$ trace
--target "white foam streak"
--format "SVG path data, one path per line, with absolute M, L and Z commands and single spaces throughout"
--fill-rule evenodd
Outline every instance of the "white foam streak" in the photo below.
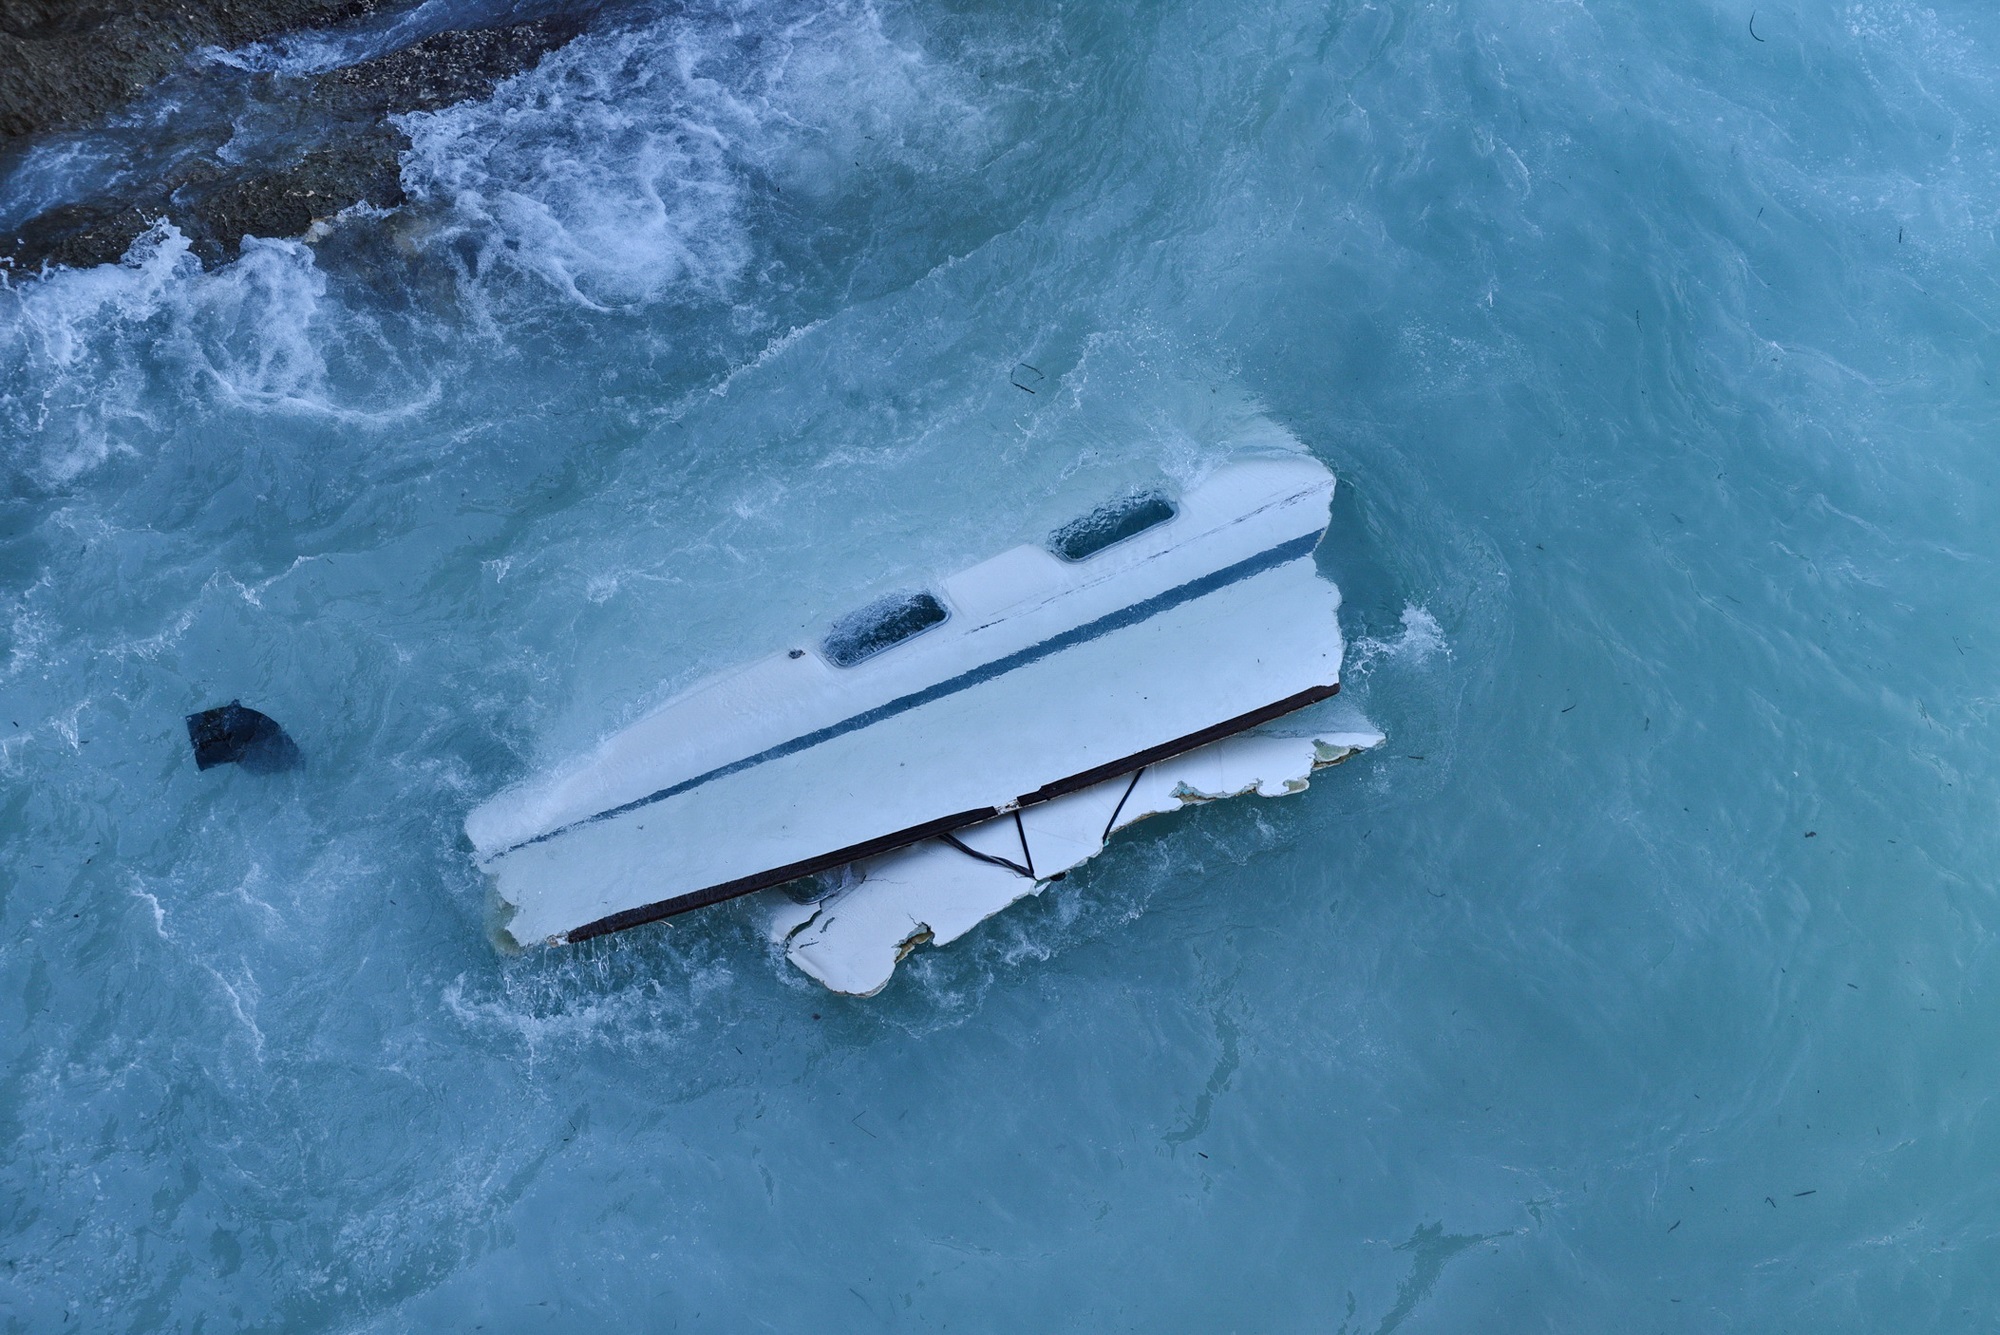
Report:
M 185 408 L 208 405 L 262 412 L 274 411 L 372 423 L 419 411 L 438 396 L 434 384 L 385 405 L 344 401 L 329 370 L 329 357 L 350 341 L 375 337 L 367 323 L 328 299 L 327 282 L 307 245 L 294 241 L 246 240 L 240 260 L 213 273 L 203 273 L 179 230 L 162 222 L 140 237 L 120 264 L 51 272 L 42 278 L 0 288 L 0 422 L 15 442 L 7 463 L 45 485 L 64 486 L 121 451 L 146 452 L 167 427 L 149 408 L 166 392 Z
M 1378 660 L 1418 667 L 1439 654 L 1450 657 L 1450 648 L 1441 625 L 1429 611 L 1421 605 L 1409 604 L 1404 607 L 1400 616 L 1401 632 L 1390 638 L 1362 637 L 1351 642 L 1346 670 L 1349 675 L 1364 675 Z
M 727 7 L 673 15 L 642 27 L 586 35 L 500 87 L 489 101 L 398 118 L 415 145 L 404 162 L 404 185 L 413 198 L 442 210 L 445 224 L 424 243 L 465 257 L 475 278 L 497 268 L 533 276 L 585 307 L 612 308 L 670 300 L 709 301 L 724 299 L 752 265 L 755 246 L 748 215 L 765 179 L 812 196 L 828 196 L 859 171 L 888 162 L 935 162 L 980 140 L 985 119 L 958 86 L 960 74 L 888 35 L 870 5 L 820 7 L 774 34 Z

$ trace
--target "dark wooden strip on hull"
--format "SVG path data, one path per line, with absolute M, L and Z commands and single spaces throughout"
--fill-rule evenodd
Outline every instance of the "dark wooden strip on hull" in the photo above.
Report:
M 1336 684 L 1316 687 L 1208 728 L 1044 786 L 1018 799 L 1018 806 L 1029 806 L 1082 790 L 1103 781 L 1187 752 L 1247 730 L 1337 695 L 1340 686 Z
M 567 932 L 559 939 L 573 943 L 632 928 L 776 886 L 908 846 L 1003 814 L 1000 808 L 983 808 L 946 816 L 821 855 L 607 916 Z M 1039 804 L 1240 733 L 1338 694 L 1339 684 L 1315 687 L 1212 726 L 1044 786 L 1017 799 L 1014 809 Z

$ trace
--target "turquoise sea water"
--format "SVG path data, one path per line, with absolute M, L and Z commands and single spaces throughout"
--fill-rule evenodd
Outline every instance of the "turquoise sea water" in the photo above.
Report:
M 116 268 L 15 281 L 0 294 L 0 822 L 0 1314 L 8 1331 L 1978 1331 L 2000 1326 L 2000 998 L 1995 665 L 2000 14 L 1960 1 L 1746 5 L 1533 0 L 993 5 L 708 2 L 610 13 L 582 40 L 483 103 L 413 118 L 406 215 L 351 219 L 316 247 L 266 241 L 206 274 L 162 231 Z M 738 907 L 522 958 L 496 954 L 459 826 L 470 806 L 588 744 L 685 683 L 885 591 L 1033 537 L 1126 485 L 1195 476 L 1254 414 L 1279 420 L 1344 479 L 1322 564 L 1347 592 L 1348 689 L 1391 740 L 1286 801 L 1237 801 L 1147 823 L 1078 874 L 856 1002 L 797 976 Z M 236 696 L 284 720 L 311 760 L 292 776 L 194 771 L 180 716 Z M 87 135 L 15 161 L 0 213 L 112 160 Z

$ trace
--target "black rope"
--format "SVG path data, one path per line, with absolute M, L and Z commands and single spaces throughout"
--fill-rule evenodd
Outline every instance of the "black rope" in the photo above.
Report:
M 1125 804 L 1131 795 L 1144 772 L 1146 766 L 1142 766 L 1134 771 L 1130 783 L 1114 809 L 1105 827 L 1100 839 L 1100 843 L 1108 841 Z
M 1035 880 L 1032 870 L 1010 860 L 981 852 L 968 846 L 949 832 L 938 836 L 946 843 L 978 861 L 1005 868 L 1017 874 Z
M 1016 807 L 1012 814 L 1026 865 L 974 849 L 949 832 L 938 836 L 944 842 L 975 860 L 1004 868 L 1031 880 L 1040 879 L 1034 868 L 1032 855 L 1020 809 Z M 1105 826 L 1100 842 L 1108 841 L 1120 815 L 1147 767 L 1143 766 L 1134 771 L 1125 791 L 1121 796 Z

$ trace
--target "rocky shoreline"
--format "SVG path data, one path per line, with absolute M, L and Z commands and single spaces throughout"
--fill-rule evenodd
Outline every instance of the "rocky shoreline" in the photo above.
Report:
M 161 169 L 41 210 L 0 235 L 0 268 L 18 273 L 116 262 L 143 231 L 164 218 L 188 236 L 197 257 L 208 266 L 234 258 L 244 236 L 294 237 L 357 202 L 388 209 L 403 203 L 397 158 L 409 142 L 389 118 L 487 95 L 499 81 L 532 65 L 582 31 L 590 10 L 493 25 L 441 31 L 392 51 L 321 73 L 289 75 L 218 69 L 214 78 L 249 79 L 252 104 L 304 108 L 265 136 L 252 160 L 220 152 L 228 137 L 170 157 Z M 0 0 L 0 162 L 15 157 L 40 135 L 102 124 L 168 77 L 190 77 L 188 55 L 204 46 L 242 45 L 288 32 L 316 30 L 378 11 L 380 0 L 275 0 L 259 5 L 226 3 L 192 7 L 151 0 L 121 0 L 94 10 L 50 0 Z
M 290 31 L 326 27 L 364 16 L 380 7 L 382 0 L 202 0 L 114 0 L 99 4 L 62 0 L 0 0 L 0 140 L 96 122 L 177 69 L 193 51 L 203 46 L 235 47 Z

